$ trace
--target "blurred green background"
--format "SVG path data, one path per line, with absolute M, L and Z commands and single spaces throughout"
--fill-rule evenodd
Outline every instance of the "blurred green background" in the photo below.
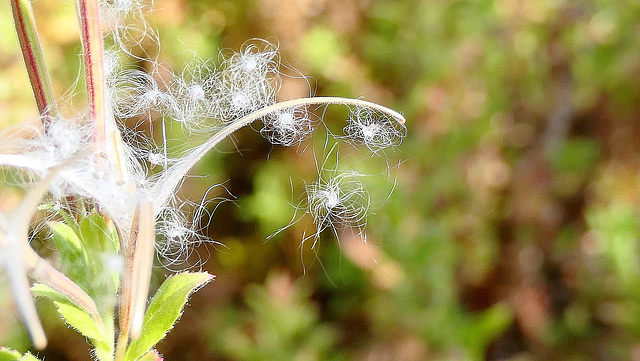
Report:
M 265 38 L 278 43 L 285 63 L 310 77 L 314 94 L 365 98 L 404 112 L 409 134 L 399 149 L 370 161 L 402 165 L 393 171 L 398 183 L 386 202 L 377 204 L 367 223 L 368 244 L 355 239 L 323 237 L 315 254 L 299 247 L 302 223 L 265 242 L 266 237 L 290 221 L 292 197 L 289 180 L 316 174 L 313 158 L 297 150 L 271 146 L 254 131 L 247 128 L 201 163 L 196 173 L 210 176 L 188 180 L 183 194 L 198 199 L 210 184 L 222 182 L 239 199 L 234 203 L 223 203 L 206 222 L 208 235 L 226 247 L 200 247 L 194 256 L 209 260 L 203 267 L 218 276 L 215 282 L 197 293 L 178 325 L 157 348 L 170 360 L 640 360 L 640 1 L 636 0 L 442 0 L 261 0 L 157 0 L 150 21 L 161 37 L 161 50 L 151 47 L 148 52 L 178 69 L 196 55 L 217 58 L 220 48 L 238 49 L 249 38 Z M 72 1 L 38 0 L 34 5 L 57 95 L 68 101 L 69 114 L 81 103 L 82 84 L 73 87 L 80 67 L 78 38 Z M 35 119 L 36 113 L 6 3 L 0 4 L 0 105 L 3 126 Z M 41 311 L 51 341 L 41 355 L 46 360 L 89 360 L 83 338 L 66 329 L 44 302 Z M 29 342 L 12 309 L 12 300 L 2 278 L 0 343 L 25 351 Z M 281 99 L 304 96 L 310 91 L 305 80 L 283 77 Z M 330 127 L 342 127 L 344 115 L 330 110 L 325 119 Z

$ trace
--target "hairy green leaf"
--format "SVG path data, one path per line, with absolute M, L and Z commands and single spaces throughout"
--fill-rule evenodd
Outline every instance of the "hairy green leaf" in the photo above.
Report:
M 0 347 L 0 361 L 16 361 L 20 359 L 22 355 L 18 352 L 4 347 Z
M 64 220 L 67 225 L 71 227 L 78 236 L 80 236 L 80 228 L 78 223 L 74 217 L 63 209 L 59 209 L 57 212 Z
M 183 273 L 172 276 L 166 279 L 155 294 L 147 310 L 143 323 L 141 337 L 130 344 L 127 350 L 125 360 L 129 361 L 133 361 L 137 360 L 151 349 L 156 344 L 165 337 L 174 324 L 181 315 L 185 304 L 191 294 L 212 280 L 214 276 L 205 272 L 200 272 L 196 273 Z
M 113 309 L 107 311 L 103 314 L 106 330 L 97 325 L 95 321 L 91 318 L 89 314 L 81 310 L 72 303 L 66 296 L 50 287 L 36 282 L 31 289 L 35 296 L 49 298 L 56 306 L 59 312 L 68 324 L 90 339 L 95 348 L 96 357 L 100 360 L 108 360 L 112 359 L 113 347 L 113 343 L 111 340 L 113 332 Z
M 27 352 L 26 354 L 22 355 L 17 351 L 6 348 L 0 346 L 0 361 L 41 361 L 31 354 L 32 353 Z
M 96 213 L 92 213 L 83 218 L 80 222 L 80 228 L 81 240 L 93 263 L 88 265 L 89 267 L 91 282 L 91 294 L 94 298 L 101 309 L 105 306 L 111 306 L 118 288 L 120 276 L 120 269 L 115 265 L 110 265 L 110 259 L 114 259 L 118 257 L 119 241 L 103 217 Z
M 155 349 L 148 352 L 137 360 L 138 361 L 161 361 L 165 360 L 161 357 L 157 350 L 156 351 Z
M 114 254 L 118 252 L 119 244 L 117 239 L 114 239 L 110 228 L 103 217 L 96 213 L 92 213 L 84 218 L 80 223 L 80 231 L 86 247 L 93 252 L 101 252 Z
M 72 228 L 65 224 L 60 222 L 49 222 L 48 225 L 52 232 L 54 240 L 60 256 L 61 262 L 65 267 L 69 278 L 83 288 L 86 286 L 87 274 L 86 268 L 90 258 L 83 246 L 82 242 Z
M 38 297 L 44 297 L 49 299 L 54 302 L 65 303 L 72 306 L 72 302 L 66 296 L 50 287 L 46 285 L 40 283 L 36 283 L 30 288 L 33 294 Z
M 90 315 L 76 307 L 67 303 L 54 301 L 58 311 L 65 321 L 68 324 L 86 337 L 90 339 L 97 350 L 105 351 L 110 354 L 113 348 L 111 338 L 106 332 L 105 330 L 95 324 L 94 320 L 90 316 Z
M 26 353 L 25 355 L 20 358 L 20 361 L 41 361 L 30 353 Z

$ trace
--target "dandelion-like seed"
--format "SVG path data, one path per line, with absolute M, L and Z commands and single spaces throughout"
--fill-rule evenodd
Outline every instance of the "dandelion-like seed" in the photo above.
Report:
M 260 49 L 256 44 L 246 44 L 240 52 L 236 53 L 224 64 L 230 76 L 239 79 L 246 79 L 261 80 L 269 77 L 278 72 L 278 50 L 274 45 L 265 42 L 264 49 Z
M 147 156 L 147 160 L 148 160 L 150 164 L 155 166 L 164 164 L 166 158 L 164 154 L 152 152 L 149 152 Z
M 396 119 L 388 114 L 380 112 L 372 108 L 356 107 L 352 111 L 347 125 L 343 129 L 346 138 L 350 141 L 357 144 L 363 144 L 374 154 L 383 149 L 400 144 L 406 135 L 406 127 Z
M 161 90 L 159 85 L 152 75 L 146 72 L 135 69 L 121 72 L 115 75 L 112 86 L 114 115 L 120 118 L 126 119 L 145 114 L 152 111 L 157 111 L 161 112 L 166 110 L 175 108 L 175 98 L 170 94 Z
M 366 222 L 366 217 L 370 204 L 369 194 L 364 185 L 357 179 L 358 173 L 341 173 L 327 181 L 320 179 L 305 188 L 307 199 L 308 212 L 313 219 L 316 227 L 316 231 L 313 236 L 314 240 L 312 249 L 315 245 L 321 232 L 328 228 L 332 229 L 333 233 L 338 237 L 337 231 L 342 228 L 350 228 L 359 233 L 363 233 Z
M 189 85 L 187 90 L 188 96 L 189 99 L 193 101 L 201 101 L 205 100 L 205 92 L 203 88 L 200 84 L 194 83 L 190 85 Z
M 243 93 L 242 92 L 238 92 L 232 96 L 231 104 L 234 109 L 240 112 L 244 112 L 245 111 L 250 107 L 251 103 L 251 102 L 250 98 Z
M 217 116 L 225 122 L 229 122 L 256 111 L 271 104 L 275 103 L 275 93 L 278 87 L 279 75 L 278 71 L 277 50 L 269 44 L 264 50 L 259 49 L 256 45 L 250 44 L 245 46 L 243 51 L 234 54 L 222 64 L 222 68 L 215 82 L 215 93 L 218 101 Z
M 204 118 L 211 117 L 212 103 L 207 96 L 207 91 L 203 85 L 195 82 L 191 83 L 184 82 L 183 80 L 178 80 L 174 85 L 172 91 L 175 101 L 171 110 L 172 114 L 174 120 L 183 123 L 188 127 L 192 129 L 196 129 L 200 127 Z
M 315 129 L 315 124 L 311 119 L 306 107 L 293 107 L 291 108 L 276 111 L 268 115 L 262 119 L 264 125 L 260 132 L 260 134 L 273 144 L 280 144 L 287 147 L 289 146 L 298 145 L 308 137 Z
M 173 120 L 183 123 L 188 130 L 198 131 L 202 129 L 211 130 L 211 124 L 205 124 L 212 118 L 216 117 L 215 110 L 217 105 L 213 93 L 214 89 L 215 77 L 213 68 L 206 62 L 196 59 L 187 65 L 181 75 L 174 75 L 170 90 L 174 100 L 172 109 L 170 109 Z
M 176 267 L 181 268 L 189 259 L 196 247 L 204 243 L 211 242 L 216 243 L 200 233 L 195 220 L 191 222 L 187 220 L 187 215 L 177 208 L 165 208 L 158 216 L 156 231 L 158 235 L 155 246 L 158 255 L 166 268 Z

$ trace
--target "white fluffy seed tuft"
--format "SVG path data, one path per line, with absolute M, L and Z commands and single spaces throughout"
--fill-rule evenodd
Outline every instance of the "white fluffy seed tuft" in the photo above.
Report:
M 330 228 L 338 239 L 338 229 L 350 228 L 358 233 L 363 233 L 370 204 L 370 199 L 368 191 L 358 179 L 358 173 L 352 172 L 350 173 L 340 173 L 326 180 L 321 178 L 309 185 L 305 186 L 307 197 L 307 213 L 311 215 L 316 227 L 314 238 L 313 247 L 319 239 L 320 233 Z
M 306 107 L 294 107 L 276 111 L 268 115 L 262 119 L 263 127 L 259 133 L 272 144 L 278 144 L 287 147 L 301 144 L 315 129 L 315 122 L 312 121 Z
M 224 61 L 215 83 L 215 92 L 218 99 L 218 116 L 224 122 L 230 122 L 264 107 L 275 103 L 275 94 L 277 90 L 279 80 L 277 48 L 269 43 L 265 43 L 264 50 L 253 44 L 245 45 L 243 50 Z
M 113 110 L 116 117 L 125 119 L 143 115 L 147 115 L 151 112 L 163 112 L 175 108 L 175 98 L 169 93 L 161 89 L 156 79 L 150 74 L 141 70 L 134 69 L 121 72 L 113 76 L 112 84 L 111 86 Z
M 344 135 L 348 140 L 355 144 L 363 144 L 374 154 L 388 147 L 398 146 L 406 135 L 406 127 L 391 116 L 371 108 L 360 107 L 356 107 L 352 109 L 348 123 L 343 129 Z

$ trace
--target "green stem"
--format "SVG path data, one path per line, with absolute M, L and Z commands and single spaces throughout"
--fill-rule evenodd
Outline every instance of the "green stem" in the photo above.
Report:
M 51 120 L 58 116 L 58 112 L 50 80 L 49 73 L 44 58 L 30 0 L 11 0 L 11 4 L 14 22 L 27 71 L 36 102 L 45 130 L 49 128 Z

